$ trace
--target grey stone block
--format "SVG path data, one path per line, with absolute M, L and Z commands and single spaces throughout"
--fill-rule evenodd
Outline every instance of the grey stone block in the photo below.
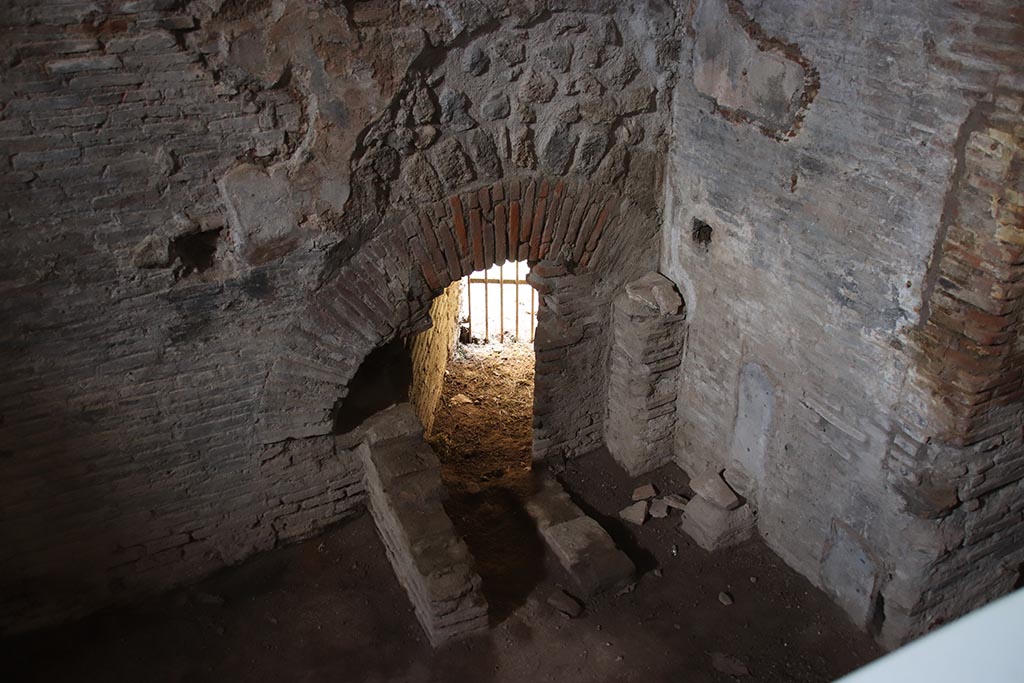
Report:
M 706 550 L 713 551 L 734 545 L 748 539 L 752 535 L 755 523 L 755 518 L 749 506 L 745 505 L 732 510 L 727 510 L 699 496 L 692 499 L 685 507 L 680 528 Z
M 625 586 L 633 579 L 635 568 L 630 560 L 616 548 L 605 530 L 591 518 L 583 516 L 575 519 L 548 527 L 541 532 L 548 546 L 584 593 L 590 595 Z
M 486 72 L 490 65 L 490 59 L 482 48 L 478 45 L 472 45 L 464 52 L 462 63 L 466 72 L 474 76 L 478 76 Z
M 240 256 L 253 264 L 265 263 L 293 250 L 299 243 L 299 222 L 300 211 L 291 187 L 283 173 L 268 174 L 264 170 L 250 164 L 242 164 L 233 169 L 222 178 L 218 184 L 225 204 L 228 208 L 228 218 L 231 240 Z
M 477 123 L 469 113 L 470 102 L 464 92 L 450 90 L 444 90 L 440 95 L 441 123 L 457 131 L 465 131 L 476 127 Z
M 649 502 L 645 500 L 640 500 L 619 511 L 619 517 L 626 521 L 639 526 L 643 525 L 647 518 Z
M 877 594 L 880 576 L 876 560 L 867 548 L 863 538 L 843 523 L 834 521 L 821 568 L 823 582 L 839 604 L 859 627 L 866 628 L 871 622 L 877 607 Z
M 408 403 L 401 403 L 390 407 L 376 414 L 361 425 L 364 439 L 369 443 L 382 442 L 401 437 L 417 437 L 423 435 L 423 428 L 414 406 Z
M 712 467 L 706 470 L 700 475 L 691 480 L 690 486 L 699 497 L 722 509 L 731 510 L 738 508 L 742 502 L 721 476 L 721 472 L 718 468 Z
M 487 120 L 498 120 L 506 118 L 510 115 L 511 109 L 508 95 L 500 91 L 491 92 L 479 105 L 481 116 Z
M 535 521 L 543 539 L 556 558 L 586 595 L 590 595 L 627 585 L 633 578 L 635 569 L 628 557 L 615 547 L 614 542 L 604 529 L 575 505 L 559 483 L 546 472 L 540 471 L 537 475 L 540 479 L 537 492 L 531 497 L 526 506 L 528 512 Z

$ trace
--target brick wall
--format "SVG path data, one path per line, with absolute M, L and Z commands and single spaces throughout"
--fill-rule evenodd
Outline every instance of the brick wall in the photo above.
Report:
M 302 447 L 254 447 L 249 436 L 265 362 L 253 341 L 281 326 L 295 297 L 288 271 L 310 269 L 309 250 L 267 268 L 236 270 L 220 236 L 225 223 L 214 179 L 247 153 L 267 159 L 286 152 L 297 126 L 299 108 L 287 92 L 230 93 L 202 64 L 202 54 L 182 49 L 178 39 L 189 18 L 160 10 L 160 3 L 66 4 L 6 3 L 3 12 L 3 110 L 0 119 L 4 250 L 2 260 L 3 369 L 0 396 L 0 520 L 0 629 L 26 628 L 208 572 L 284 540 L 302 537 L 344 515 L 360 499 L 347 465 L 331 459 L 331 445 L 316 441 Z M 197 235 L 209 237 L 218 259 L 202 272 L 174 252 L 176 242 Z
M 687 295 L 690 329 L 680 380 L 677 459 L 695 473 L 709 463 L 736 468 L 753 481 L 760 533 L 789 564 L 838 597 L 854 619 L 893 645 L 1008 589 L 1020 560 L 1020 431 L 1018 312 L 1019 215 L 1013 207 L 1020 180 L 1017 158 L 1020 112 L 1020 14 L 1007 3 L 881 3 L 868 12 L 852 1 L 812 7 L 799 2 L 764 4 L 700 0 L 690 15 L 681 53 L 691 55 L 677 82 L 674 121 L 677 136 L 668 160 L 662 269 Z M 746 54 L 762 73 L 779 72 L 773 92 L 739 81 L 722 54 Z M 774 104 L 754 118 L 729 115 L 744 98 Z M 704 50 L 701 36 L 712 29 L 734 47 L 717 55 Z M 991 507 L 973 498 L 972 482 L 987 482 L 992 471 Z M 774 133 L 790 120 L 800 124 L 782 136 Z
M 411 342 L 412 368 L 412 384 L 410 388 L 410 401 L 414 406 L 427 435 L 432 429 L 435 411 L 442 392 L 447 366 L 458 339 L 460 299 L 460 286 L 457 282 L 448 286 L 443 293 L 435 298 L 430 307 L 431 328 L 415 337 Z
M 629 284 L 613 303 L 609 358 L 609 376 L 606 404 L 605 444 L 616 461 L 633 476 L 638 476 L 672 461 L 674 453 L 674 432 L 676 424 L 677 379 L 685 338 L 685 309 L 671 282 L 652 272 L 640 280 Z
M 901 409 L 909 437 L 895 442 L 890 452 L 890 481 L 914 516 L 935 519 L 941 542 L 920 565 L 921 584 L 911 591 L 903 581 L 894 592 L 914 632 L 945 622 L 1019 585 L 1024 559 L 1024 410 L 1022 325 L 1024 284 L 1024 179 L 1024 80 L 1022 76 L 1024 15 L 1014 3 L 958 4 L 943 16 L 943 30 L 929 54 L 931 64 L 944 75 L 949 88 L 974 103 L 952 144 L 954 166 L 944 200 L 939 228 L 927 274 L 921 319 L 909 336 L 908 349 L 914 361 Z
M 469 196 L 514 177 L 522 191 L 519 218 L 540 226 L 534 241 L 512 243 L 539 258 L 547 243 L 538 193 L 571 188 L 587 232 L 570 242 L 573 267 L 604 297 L 620 277 L 595 263 L 603 243 L 617 250 L 636 239 L 644 245 L 624 258 L 627 266 L 652 260 L 661 159 L 674 53 L 667 39 L 674 15 L 665 5 L 639 10 L 610 3 L 553 3 L 553 12 L 535 16 L 518 3 L 489 3 L 449 13 L 417 3 L 393 3 L 378 12 L 296 3 L 283 13 L 264 3 L 105 0 L 38 3 L 16 0 L 1 9 L 0 128 L 2 214 L 0 374 L 0 632 L 32 628 L 192 579 L 280 543 L 304 537 L 362 507 L 356 464 L 329 439 L 332 413 L 366 355 L 389 339 L 423 329 L 428 304 L 446 283 L 427 281 L 439 255 L 458 270 L 494 245 L 497 205 L 512 226 L 509 203 L 474 207 Z M 451 198 L 461 200 L 464 233 L 407 233 L 418 208 L 437 206 L 454 218 Z M 636 207 L 625 221 L 593 231 L 603 202 L 614 197 L 617 206 Z M 602 348 L 599 316 L 587 323 L 593 350 Z M 580 387 L 601 387 L 599 374 Z M 558 376 L 571 383 L 582 368 Z
M 530 280 L 540 291 L 534 431 L 536 457 L 571 457 L 602 443 L 611 302 L 624 285 L 653 268 L 661 219 L 661 266 L 686 299 L 688 331 L 678 382 L 676 459 L 694 473 L 713 462 L 746 474 L 761 533 L 788 563 L 834 594 L 858 621 L 894 643 L 982 602 L 1015 582 L 1022 548 L 1020 321 L 1021 14 L 1012 1 L 878 4 L 698 1 L 678 5 L 551 0 L 542 12 L 528 3 L 480 3 L 449 13 L 423 3 L 319 5 L 121 0 L 42 4 L 16 0 L 3 7 L 0 160 L 4 249 L 0 256 L 0 350 L 0 629 L 28 628 L 187 580 L 338 520 L 363 504 L 350 454 L 336 451 L 329 432 L 356 368 L 380 344 L 424 330 L 432 299 L 464 274 L 513 256 L 533 261 Z

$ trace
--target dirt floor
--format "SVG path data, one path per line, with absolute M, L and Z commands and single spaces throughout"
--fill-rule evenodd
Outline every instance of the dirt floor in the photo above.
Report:
M 832 680 L 882 654 L 870 638 L 854 629 L 835 605 L 756 540 L 711 555 L 677 531 L 678 517 L 650 520 L 639 528 L 617 519 L 636 485 L 652 482 L 661 493 L 688 492 L 685 474 L 671 465 L 634 481 L 603 450 L 567 463 L 556 472 L 583 508 L 600 521 L 637 565 L 641 576 L 633 590 L 588 601 L 581 616 L 569 620 L 545 601 L 560 586 L 571 588 L 560 567 L 544 554 L 543 545 L 520 504 L 530 487 L 529 440 L 529 381 L 513 356 L 485 348 L 464 354 L 449 378 L 433 439 L 443 461 L 451 498 L 448 508 L 475 555 L 493 613 L 490 633 L 432 650 L 390 568 L 369 516 L 364 514 L 304 543 L 266 553 L 190 587 L 129 607 L 113 609 L 61 628 L 0 641 L 0 671 L 4 681 L 280 681 L 529 683 L 547 681 L 678 683 L 750 681 L 807 683 Z M 499 373 L 479 394 L 465 378 L 486 376 L 494 369 L 511 369 L 511 377 Z M 500 453 L 483 445 L 496 438 Z M 732 604 L 723 604 L 719 594 L 727 592 Z M 461 392 L 469 401 L 450 401 Z
M 526 344 L 488 345 L 465 345 L 459 344 L 447 370 L 441 398 L 435 414 L 434 428 L 428 438 L 442 462 L 447 486 L 472 493 L 487 487 L 514 487 L 530 471 L 531 461 L 534 361 L 532 345 Z

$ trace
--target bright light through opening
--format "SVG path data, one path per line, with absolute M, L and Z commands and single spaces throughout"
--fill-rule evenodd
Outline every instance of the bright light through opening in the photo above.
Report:
M 470 340 L 475 342 L 494 343 L 533 342 L 539 302 L 536 291 L 525 281 L 529 269 L 526 262 L 507 262 L 483 271 L 477 271 L 462 280 L 460 291 L 460 321 L 463 327 L 468 327 Z

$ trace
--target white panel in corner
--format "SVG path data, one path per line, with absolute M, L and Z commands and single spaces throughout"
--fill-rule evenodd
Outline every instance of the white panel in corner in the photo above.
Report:
M 1019 590 L 897 650 L 835 683 L 907 683 L 917 681 L 932 683 L 1024 683 L 1024 590 Z

